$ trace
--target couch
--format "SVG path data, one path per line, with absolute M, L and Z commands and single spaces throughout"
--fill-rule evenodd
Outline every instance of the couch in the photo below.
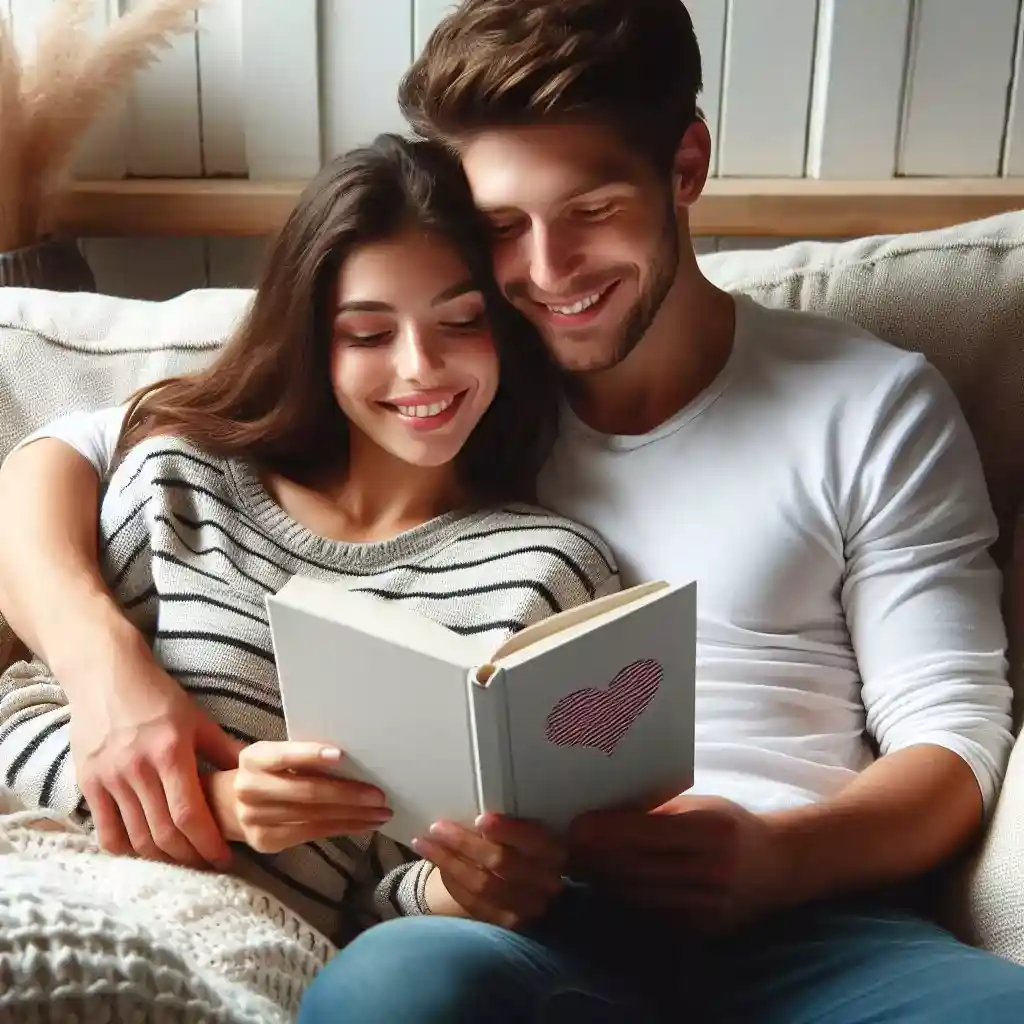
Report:
M 889 341 L 925 353 L 950 380 L 976 437 L 1001 532 L 993 553 L 1004 574 L 1011 671 L 1018 719 L 1024 702 L 1024 215 L 1023 211 L 928 233 L 867 238 L 838 243 L 805 242 L 757 252 L 730 251 L 700 258 L 705 274 L 722 287 L 748 294 L 766 304 L 818 311 L 859 323 Z M 65 410 L 115 403 L 139 386 L 161 376 L 189 371 L 208 362 L 250 301 L 247 290 L 200 289 L 160 303 L 102 296 L 0 288 L 0 459 L 22 435 Z M 1024 964 L 1024 742 L 1016 743 L 1002 795 L 982 841 L 959 866 L 936 912 L 963 939 Z M 0 668 L 10 656 L 14 639 L 0 618 Z

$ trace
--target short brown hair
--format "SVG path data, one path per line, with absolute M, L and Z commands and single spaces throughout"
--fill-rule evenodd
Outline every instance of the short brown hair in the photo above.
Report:
M 662 169 L 668 169 L 684 132 L 699 115 L 697 96 L 702 87 L 701 57 L 692 22 L 683 0 L 465 0 L 434 29 L 422 52 L 402 80 L 399 91 L 400 107 L 415 132 L 451 145 L 479 130 L 542 123 L 591 122 L 611 127 Z
M 270 249 L 249 313 L 215 360 L 198 374 L 160 381 L 133 395 L 118 448 L 120 453 L 156 433 L 180 436 L 215 454 L 249 459 L 261 468 L 299 482 L 314 483 L 323 475 L 345 470 L 350 426 L 334 395 L 330 370 L 335 282 L 345 260 L 357 247 L 388 239 L 412 224 L 439 235 L 456 248 L 484 297 L 501 369 L 496 396 L 457 457 L 456 468 L 472 503 L 482 505 L 535 500 L 536 479 L 556 437 L 561 388 L 557 371 L 536 329 L 501 296 L 492 276 L 489 235 L 458 162 L 440 145 L 386 134 L 330 163 L 307 187 Z

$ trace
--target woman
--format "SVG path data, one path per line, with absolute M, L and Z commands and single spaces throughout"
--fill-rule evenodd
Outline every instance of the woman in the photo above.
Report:
M 100 514 L 105 579 L 167 670 L 224 728 L 247 744 L 237 771 L 207 773 L 204 785 L 221 828 L 242 845 L 234 872 L 276 894 L 303 919 L 338 941 L 382 917 L 428 913 L 469 916 L 511 925 L 538 916 L 562 884 L 559 847 L 527 823 L 483 820 L 474 831 L 446 823 L 418 845 L 422 858 L 374 832 L 390 815 L 382 793 L 370 786 L 326 777 L 321 769 L 341 753 L 319 745 L 287 743 L 263 597 L 296 573 L 346 581 L 497 643 L 519 628 L 618 587 L 610 554 L 598 536 L 525 503 L 533 499 L 535 478 L 554 438 L 559 397 L 557 377 L 531 327 L 502 301 L 490 277 L 488 237 L 458 167 L 439 148 L 384 136 L 331 165 L 309 186 L 272 248 L 250 312 L 234 338 L 204 373 L 154 384 L 129 403 Z M 89 816 L 75 783 L 69 752 L 70 709 L 53 686 L 20 685 L 17 671 L 0 686 L 0 780 L 32 805 Z

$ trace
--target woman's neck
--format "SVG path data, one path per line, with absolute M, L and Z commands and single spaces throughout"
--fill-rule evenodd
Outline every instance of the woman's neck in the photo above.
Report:
M 267 474 L 263 481 L 269 493 L 291 518 L 318 535 L 335 540 L 361 543 L 387 540 L 458 508 L 464 500 L 453 465 L 424 468 L 411 466 L 377 447 L 352 438 L 350 457 L 344 471 L 307 484 L 300 484 L 277 474 Z

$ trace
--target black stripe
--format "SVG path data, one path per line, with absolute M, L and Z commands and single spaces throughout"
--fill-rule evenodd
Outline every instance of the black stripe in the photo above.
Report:
M 121 566 L 116 575 L 109 585 L 112 590 L 120 586 L 138 559 L 149 546 L 150 542 L 149 530 L 147 530 L 146 535 Z
M 566 523 L 556 521 L 544 523 L 531 523 L 514 526 L 498 527 L 482 531 L 464 534 L 458 537 L 453 543 L 462 543 L 469 540 L 482 539 L 503 534 L 542 530 L 555 531 L 571 535 L 582 541 L 600 557 L 602 562 L 610 573 L 617 573 L 617 567 L 609 559 L 606 553 L 595 541 L 592 537 Z M 520 515 L 529 518 L 535 518 L 537 514 L 510 512 L 508 514 Z
M 199 525 L 215 528 L 237 548 L 246 553 L 266 563 L 284 574 L 291 575 L 291 570 L 275 561 L 266 555 L 242 543 L 222 525 L 213 521 L 200 521 Z M 211 551 L 217 551 L 227 556 L 223 549 L 215 546 L 204 551 L 196 550 L 184 539 L 167 517 L 158 514 L 156 520 L 164 523 L 180 543 L 195 554 L 205 554 Z M 198 528 L 195 523 L 176 513 L 175 518 L 183 525 L 192 529 Z
M 247 853 L 267 874 L 320 905 L 335 909 L 339 908 L 339 902 L 338 898 L 328 896 L 298 881 L 285 871 L 275 866 L 272 861 L 272 855 L 260 854 L 248 847 L 245 847 Z M 344 876 L 350 886 L 354 883 L 350 874 L 342 868 L 338 868 L 338 873 Z
M 164 448 L 147 452 L 134 473 L 122 486 L 119 493 L 123 494 L 134 482 L 152 459 L 168 456 L 176 457 L 202 467 L 222 477 L 224 476 L 224 469 L 201 458 L 193 453 L 179 448 Z
M 227 690 L 217 686 L 205 685 L 196 686 L 183 684 L 190 694 L 198 696 L 207 696 L 221 698 L 242 703 L 262 711 L 271 716 L 283 720 L 284 716 L 281 706 L 265 700 L 246 692 L 240 693 L 236 690 Z M 184 673 L 172 673 L 180 680 Z M 233 676 L 232 680 L 237 686 L 240 681 Z
M 194 572 L 206 578 L 214 581 L 227 588 L 229 585 L 223 577 L 216 575 L 189 563 L 168 552 L 155 550 L 152 557 L 156 561 L 164 561 L 177 566 L 183 569 Z
M 581 567 L 565 552 L 547 545 L 533 545 L 506 552 L 497 552 L 487 557 L 453 565 L 440 565 L 399 564 L 369 571 L 362 571 L 354 567 L 341 568 L 310 559 L 277 544 L 260 531 L 257 531 L 261 537 L 296 560 L 329 571 L 355 577 L 367 578 L 394 571 L 404 571 L 428 574 L 441 574 L 479 567 L 506 558 L 530 554 L 548 554 L 565 564 L 579 580 L 589 596 L 593 597 L 595 587 Z M 218 504 L 230 510 L 236 517 L 245 518 L 240 509 L 207 489 L 181 480 L 162 479 L 156 482 L 166 486 L 192 490 L 205 495 Z M 214 521 L 200 520 L 186 524 L 195 527 L 210 526 L 219 530 L 233 542 L 238 543 L 224 526 Z M 182 516 L 177 517 L 186 523 Z
M 66 708 L 60 718 L 50 723 L 33 737 L 8 768 L 5 778 L 5 785 L 10 788 L 14 788 L 19 773 L 46 740 L 54 733 L 68 723 L 70 716 L 70 708 Z
M 155 634 L 156 639 L 162 641 L 195 640 L 232 647 L 251 654 L 275 665 L 274 653 L 240 639 L 224 635 L 204 632 L 196 630 L 164 630 L 158 629 Z
M 546 585 L 537 581 L 520 579 L 434 593 L 423 591 L 407 591 L 392 593 L 381 588 L 358 587 L 352 589 L 358 592 L 397 601 L 408 599 L 445 600 L 452 598 L 477 596 L 521 589 L 533 591 L 545 600 L 553 613 L 559 613 L 562 609 L 557 599 Z
M 124 601 L 121 606 L 123 612 L 127 612 L 141 605 L 154 598 L 159 597 L 157 589 L 152 583 L 141 593 L 135 597 Z
M 152 494 L 146 497 L 125 516 L 109 536 L 105 538 L 101 548 L 101 556 L 105 558 L 112 544 L 121 532 L 134 522 L 139 514 L 149 503 L 153 498 Z M 148 528 L 144 527 L 145 532 L 148 533 Z
M 250 611 L 239 608 L 226 602 L 223 602 L 199 593 L 165 593 L 160 595 L 160 603 L 187 603 L 192 602 L 205 605 L 210 605 L 227 611 L 260 624 L 266 626 L 268 621 L 265 615 L 260 615 Z
M 45 807 L 49 807 L 53 789 L 62 767 L 70 755 L 70 745 L 68 745 L 51 765 L 46 774 L 41 792 L 39 801 L 41 806 Z
M 164 517 L 156 517 L 164 521 L 179 544 L 195 556 L 200 557 L 212 555 L 219 555 L 241 576 L 256 586 L 268 591 L 273 590 L 273 586 L 255 577 L 241 568 L 233 558 L 223 549 L 216 545 L 205 548 L 195 548 L 181 537 L 175 530 L 169 520 Z M 227 583 L 226 579 L 221 581 Z

